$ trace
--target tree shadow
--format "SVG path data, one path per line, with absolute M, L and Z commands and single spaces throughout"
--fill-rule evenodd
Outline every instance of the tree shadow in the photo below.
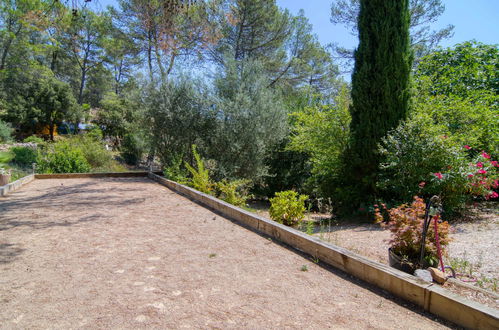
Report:
M 0 244 L 0 264 L 6 264 L 11 262 L 15 260 L 19 255 L 25 251 L 25 249 L 21 248 L 19 244 L 13 244 L 3 243 L 5 244 Z

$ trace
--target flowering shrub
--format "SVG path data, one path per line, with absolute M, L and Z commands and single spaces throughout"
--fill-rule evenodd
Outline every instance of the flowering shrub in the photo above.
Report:
M 303 219 L 306 208 L 305 207 L 305 202 L 309 197 L 306 195 L 298 195 L 298 193 L 294 191 L 289 190 L 276 193 L 274 198 L 270 198 L 271 206 L 269 210 L 270 216 L 273 220 L 290 226 L 295 224 Z
M 415 196 L 411 205 L 403 204 L 395 208 L 388 209 L 383 204 L 381 208 L 375 205 L 375 216 L 376 222 L 381 224 L 382 227 L 391 231 L 391 239 L 389 242 L 392 252 L 409 260 L 417 260 L 420 256 L 420 251 L 422 239 L 422 231 L 426 206 L 422 198 Z M 433 221 L 428 229 L 425 242 L 425 260 L 436 260 L 437 256 L 437 249 Z M 439 241 L 443 255 L 446 255 L 446 247 L 450 241 L 449 236 L 449 224 L 445 221 L 438 223 L 438 231 Z M 383 212 L 387 213 L 388 222 L 384 222 Z
M 498 166 L 498 162 L 485 152 L 477 152 L 470 146 L 455 145 L 455 141 L 447 137 L 443 128 L 433 124 L 430 118 L 419 116 L 404 123 L 390 133 L 381 143 L 380 150 L 383 160 L 380 166 L 380 173 L 378 187 L 384 199 L 401 202 L 409 201 L 415 195 L 426 197 L 437 195 L 441 198 L 446 216 L 460 213 L 466 204 L 475 198 L 496 198 L 497 192 Z

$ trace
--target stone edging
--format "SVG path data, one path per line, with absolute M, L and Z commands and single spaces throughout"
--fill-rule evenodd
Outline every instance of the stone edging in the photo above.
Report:
M 13 182 L 3 186 L 0 186 L 0 196 L 6 196 L 10 193 L 18 189 L 24 185 L 34 180 L 35 176 L 32 174 L 30 174 Z
M 319 260 L 389 292 L 399 297 L 422 307 L 429 312 L 466 328 L 493 329 L 499 329 L 499 311 L 490 307 L 463 298 L 437 285 L 422 281 L 411 275 L 404 273 L 386 265 L 367 259 L 348 250 L 325 242 L 317 238 L 239 208 L 206 194 L 151 173 L 148 174 L 149 178 L 163 185 L 258 231 L 293 247 Z

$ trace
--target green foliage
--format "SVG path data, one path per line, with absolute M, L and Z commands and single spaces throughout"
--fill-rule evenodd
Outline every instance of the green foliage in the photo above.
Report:
M 12 141 L 11 140 L 12 128 L 10 124 L 7 123 L 0 120 L 0 143 L 4 143 Z
M 216 183 L 215 187 L 218 192 L 218 198 L 219 198 L 230 204 L 241 207 L 246 205 L 246 201 L 248 198 L 246 189 L 250 181 L 246 180 L 241 180 L 229 181 L 225 179 Z
M 281 192 L 277 192 L 274 197 L 270 199 L 271 205 L 269 210 L 270 216 L 273 220 L 286 225 L 290 226 L 296 224 L 304 218 L 304 214 L 306 210 L 305 206 L 305 202 L 309 197 L 305 195 L 298 195 L 298 193 L 294 191 L 283 191 Z
M 452 95 L 464 98 L 471 96 L 478 91 L 487 91 L 495 95 L 499 90 L 499 75 L 498 71 L 499 61 L 499 48 L 495 45 L 487 45 L 474 41 L 471 41 L 458 44 L 451 48 L 442 49 L 431 53 L 422 59 L 417 68 L 415 75 L 416 85 L 425 92 L 431 95 Z
M 286 111 L 280 95 L 268 87 L 268 79 L 263 71 L 261 63 L 253 61 L 246 61 L 239 63 L 227 59 L 226 71 L 218 75 L 215 80 L 217 117 L 215 134 L 206 154 L 217 162 L 215 177 L 220 178 L 244 178 L 256 181 L 263 177 L 267 172 L 265 160 L 270 148 L 278 144 L 284 137 L 287 131 Z
M 103 127 L 103 133 L 109 137 L 122 138 L 126 135 L 128 131 L 132 130 L 135 122 L 139 119 L 137 114 L 136 103 L 124 97 L 121 97 L 114 93 L 107 93 L 100 103 L 100 107 L 97 113 L 97 117 L 94 121 L 101 127 Z
M 376 177 L 380 160 L 377 150 L 377 145 L 390 129 L 394 128 L 398 125 L 399 121 L 404 119 L 408 110 L 409 95 L 409 79 L 412 63 L 412 56 L 410 51 L 409 24 L 410 18 L 408 0 L 361 0 L 359 18 L 359 45 L 355 53 L 355 66 L 352 78 L 352 105 L 350 109 L 352 117 L 350 128 L 351 137 L 349 147 L 345 153 L 344 160 L 346 165 L 342 174 L 352 193 L 349 203 L 354 207 L 359 204 L 360 200 L 372 199 L 376 192 Z
M 453 141 L 456 145 L 468 145 L 478 150 L 486 150 L 495 155 L 499 155 L 499 96 L 486 91 L 477 91 L 464 98 L 454 95 L 442 95 L 430 96 L 421 95 L 414 101 L 414 113 L 417 115 L 421 114 L 430 117 L 434 124 L 442 127 L 449 139 Z
M 413 196 L 418 195 L 429 197 L 433 195 L 439 195 L 442 200 L 444 209 L 448 215 L 459 213 L 464 207 L 466 202 L 471 200 L 474 196 L 486 197 L 490 192 L 490 182 L 488 182 L 489 190 L 485 189 L 486 180 L 483 175 L 477 175 L 480 179 L 476 182 L 477 169 L 476 165 L 479 161 L 486 166 L 482 169 L 488 171 L 488 181 L 495 179 L 496 171 L 494 165 L 484 159 L 471 161 L 463 145 L 456 144 L 455 140 L 448 138 L 445 126 L 436 126 L 428 116 L 418 116 L 403 123 L 383 140 L 380 146 L 380 153 L 384 156 L 380 168 L 380 178 L 377 186 L 386 200 L 394 200 L 398 202 L 408 202 Z M 481 191 L 477 190 L 478 186 L 486 190 Z
M 10 149 L 14 154 L 15 156 L 13 160 L 18 165 L 26 167 L 31 166 L 34 162 L 35 164 L 38 156 L 38 152 L 35 148 L 27 147 L 13 147 Z
M 312 166 L 312 177 L 309 181 L 309 185 L 319 189 L 318 193 L 321 195 L 331 195 L 332 191 L 333 182 L 338 174 L 342 164 L 341 156 L 345 150 L 347 145 L 349 136 L 350 114 L 348 108 L 350 104 L 349 90 L 345 84 L 335 100 L 335 105 L 317 105 L 303 108 L 304 110 L 292 113 L 291 118 L 293 122 L 291 140 L 287 148 L 294 151 L 303 152 L 309 155 Z
M 166 178 L 173 181 L 177 182 L 181 184 L 185 184 L 189 182 L 188 181 L 187 177 L 188 173 L 185 168 L 182 168 L 183 162 L 182 157 L 178 157 L 172 161 L 172 165 L 168 167 L 165 167 L 163 172 L 165 177 Z
M 121 155 L 126 163 L 133 165 L 137 165 L 141 160 L 143 156 L 145 148 L 145 142 L 143 138 L 140 133 L 130 132 L 124 136 L 123 141 L 121 147 Z
M 15 156 L 13 152 L 9 151 L 0 151 L 0 164 L 5 164 L 11 161 Z
M 211 194 L 213 189 L 213 185 L 210 179 L 209 170 L 205 168 L 204 162 L 203 160 L 197 151 L 196 145 L 192 145 L 192 152 L 195 159 L 196 165 L 196 169 L 185 161 L 185 166 L 192 176 L 189 181 L 189 185 L 199 191 L 207 194 Z
M 35 135 L 31 135 L 23 140 L 24 143 L 35 143 L 40 144 L 38 143 L 43 143 L 44 141 L 43 139 Z
M 93 140 L 100 141 L 103 139 L 103 132 L 100 127 L 93 125 L 87 130 L 86 135 L 86 136 Z
M 44 150 L 39 155 L 37 163 L 38 163 L 38 171 L 45 173 L 82 173 L 91 171 L 91 166 L 87 161 L 81 148 L 77 147 L 66 141 L 63 141 L 45 146 Z

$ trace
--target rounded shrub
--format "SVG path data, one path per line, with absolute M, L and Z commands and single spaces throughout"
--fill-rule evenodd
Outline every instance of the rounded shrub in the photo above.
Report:
M 277 192 L 274 197 L 270 199 L 271 205 L 269 210 L 270 216 L 274 221 L 290 226 L 295 224 L 300 221 L 303 220 L 306 208 L 305 207 L 305 202 L 309 197 L 306 195 L 300 195 L 294 191 L 289 190 L 287 191 Z
M 79 148 L 75 147 L 64 141 L 55 144 L 41 156 L 38 159 L 39 172 L 48 173 L 80 173 L 89 172 L 91 168 L 84 155 L 83 151 Z
M 36 163 L 38 154 L 37 150 L 35 148 L 27 147 L 13 147 L 9 150 L 14 153 L 14 157 L 13 161 L 17 164 L 21 166 L 30 166 L 34 163 Z

